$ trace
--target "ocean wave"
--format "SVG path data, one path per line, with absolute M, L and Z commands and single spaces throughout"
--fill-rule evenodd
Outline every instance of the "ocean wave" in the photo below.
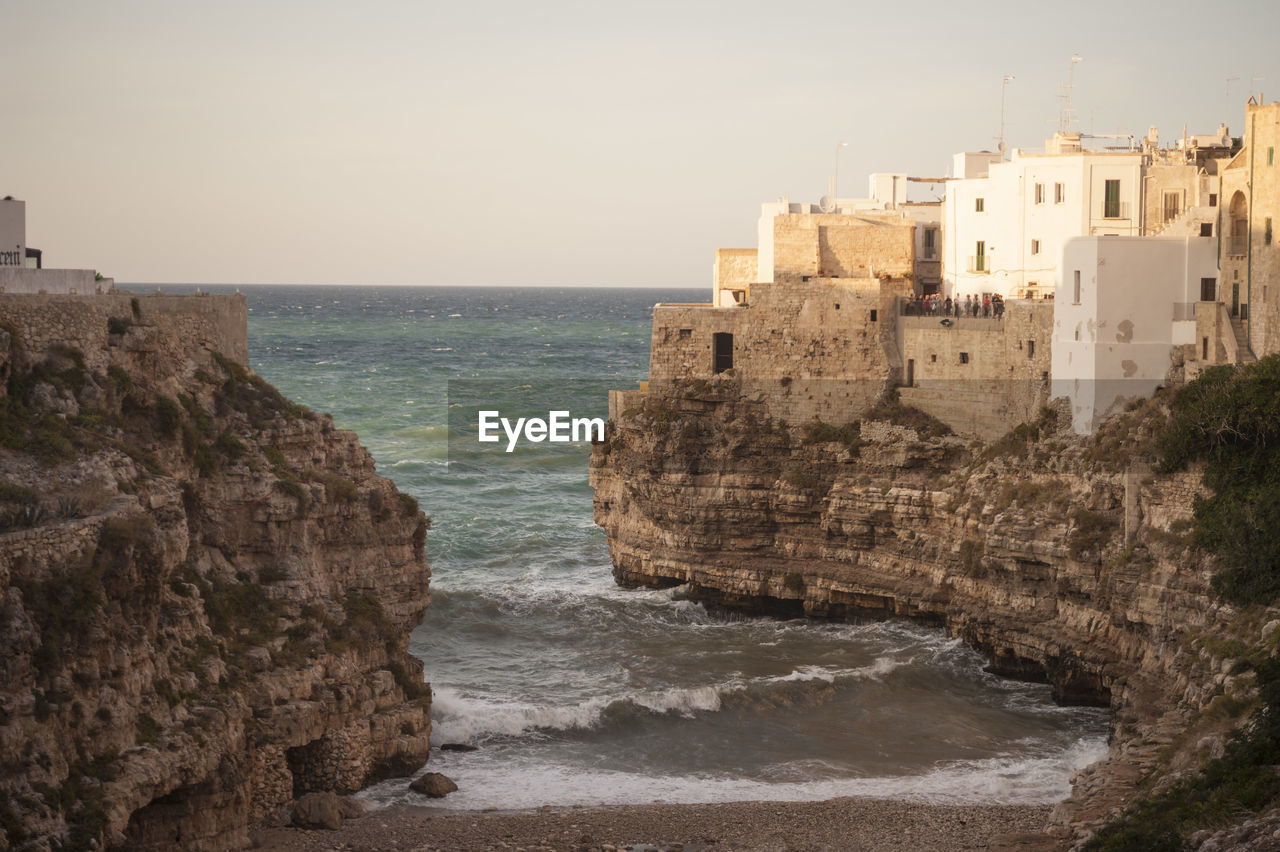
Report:
M 433 690 L 433 743 L 456 742 L 472 744 L 495 737 L 515 737 L 531 733 L 594 729 L 614 720 L 623 720 L 638 714 L 670 714 L 691 718 L 700 713 L 721 712 L 728 704 L 738 707 L 785 698 L 791 702 L 809 691 L 806 686 L 821 685 L 823 691 L 838 682 L 881 678 L 910 661 L 878 659 L 870 665 L 852 668 L 799 667 L 787 674 L 746 679 L 734 678 L 717 684 L 666 688 L 595 698 L 573 705 L 550 706 L 529 704 L 515 701 L 505 702 L 469 697 L 447 686 L 436 686 Z
M 880 798 L 940 804 L 1003 804 L 1040 805 L 1056 803 L 1069 795 L 1072 773 L 1107 756 L 1105 737 L 1079 738 L 1066 747 L 1048 755 L 949 762 L 928 771 L 899 775 L 825 777 L 813 780 L 783 781 L 706 773 L 674 775 L 631 772 L 541 762 L 532 764 L 483 751 L 467 754 L 443 753 L 432 758 L 432 769 L 446 771 L 462 788 L 442 804 L 450 810 L 469 811 L 496 808 L 518 810 L 550 805 L 557 806 L 750 801 L 814 801 L 842 797 Z M 403 780 L 379 783 L 358 795 L 376 808 L 397 804 L 424 805 L 424 798 L 407 792 Z M 776 774 L 783 777 L 812 776 L 817 769 L 830 770 L 830 766 L 818 767 L 810 760 L 774 767 Z

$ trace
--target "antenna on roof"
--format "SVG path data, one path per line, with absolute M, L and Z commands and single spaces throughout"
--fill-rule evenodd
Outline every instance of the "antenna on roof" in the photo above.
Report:
M 1001 108 L 1000 129 L 997 149 L 1003 157 L 1006 150 L 1006 146 L 1004 138 L 1005 124 L 1005 109 L 1006 99 L 1005 95 L 1008 83 L 1016 78 L 1012 75 L 1004 75 L 1002 81 Z
M 1060 96 L 1065 102 L 1060 114 L 1059 130 L 1063 132 L 1070 132 L 1073 123 L 1075 118 L 1072 103 L 1074 85 L 1074 65 L 1084 60 L 1077 54 L 1073 54 L 1069 61 L 1069 80 L 1062 87 L 1064 93 Z

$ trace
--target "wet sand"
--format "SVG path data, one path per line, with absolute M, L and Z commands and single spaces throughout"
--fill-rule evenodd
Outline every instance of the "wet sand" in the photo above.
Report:
M 649 805 L 543 809 L 533 812 L 462 812 L 431 808 L 398 806 L 368 813 L 335 831 L 305 830 L 285 826 L 261 827 L 251 834 L 256 848 L 274 850 L 519 850 L 672 850 L 888 850 L 1048 850 L 1066 846 L 1041 834 L 1051 807 L 986 805 L 954 806 L 859 798 L 845 798 L 816 802 L 745 802 L 687 805 Z

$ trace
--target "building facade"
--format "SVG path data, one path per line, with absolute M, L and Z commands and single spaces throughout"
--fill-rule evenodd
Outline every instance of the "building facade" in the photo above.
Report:
M 1248 349 L 1259 357 L 1280 351 L 1280 259 L 1274 232 L 1280 221 L 1280 155 L 1280 101 L 1260 106 L 1251 99 L 1246 108 L 1242 148 L 1221 170 L 1221 237 L 1220 248 L 1221 284 L 1219 298 L 1226 306 Z

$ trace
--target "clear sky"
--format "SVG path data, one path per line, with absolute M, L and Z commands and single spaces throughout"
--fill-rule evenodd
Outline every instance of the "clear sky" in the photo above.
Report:
M 1011 147 L 1037 148 L 1055 127 L 1070 56 L 1075 52 L 1077 130 L 1141 135 L 1154 123 L 1164 138 L 1213 130 L 1225 116 L 1238 135 L 1249 90 L 1280 94 L 1280 4 L 1274 0 L 983 4 L 810 0 L 806 3 L 528 0 L 476 2 L 187 2 L 79 2 L 6 0 L 0 10 L 7 37 L 0 58 L 4 108 L 0 123 L 0 192 L 27 201 L 28 239 L 50 266 L 95 268 L 126 282 L 422 284 L 708 285 L 715 247 L 752 247 L 762 200 L 815 201 L 826 191 L 838 139 L 850 142 L 840 155 L 841 196 L 864 195 L 871 170 L 945 175 L 954 151 L 993 148 L 999 125 L 1001 80 L 1008 73 L 1006 137 Z

